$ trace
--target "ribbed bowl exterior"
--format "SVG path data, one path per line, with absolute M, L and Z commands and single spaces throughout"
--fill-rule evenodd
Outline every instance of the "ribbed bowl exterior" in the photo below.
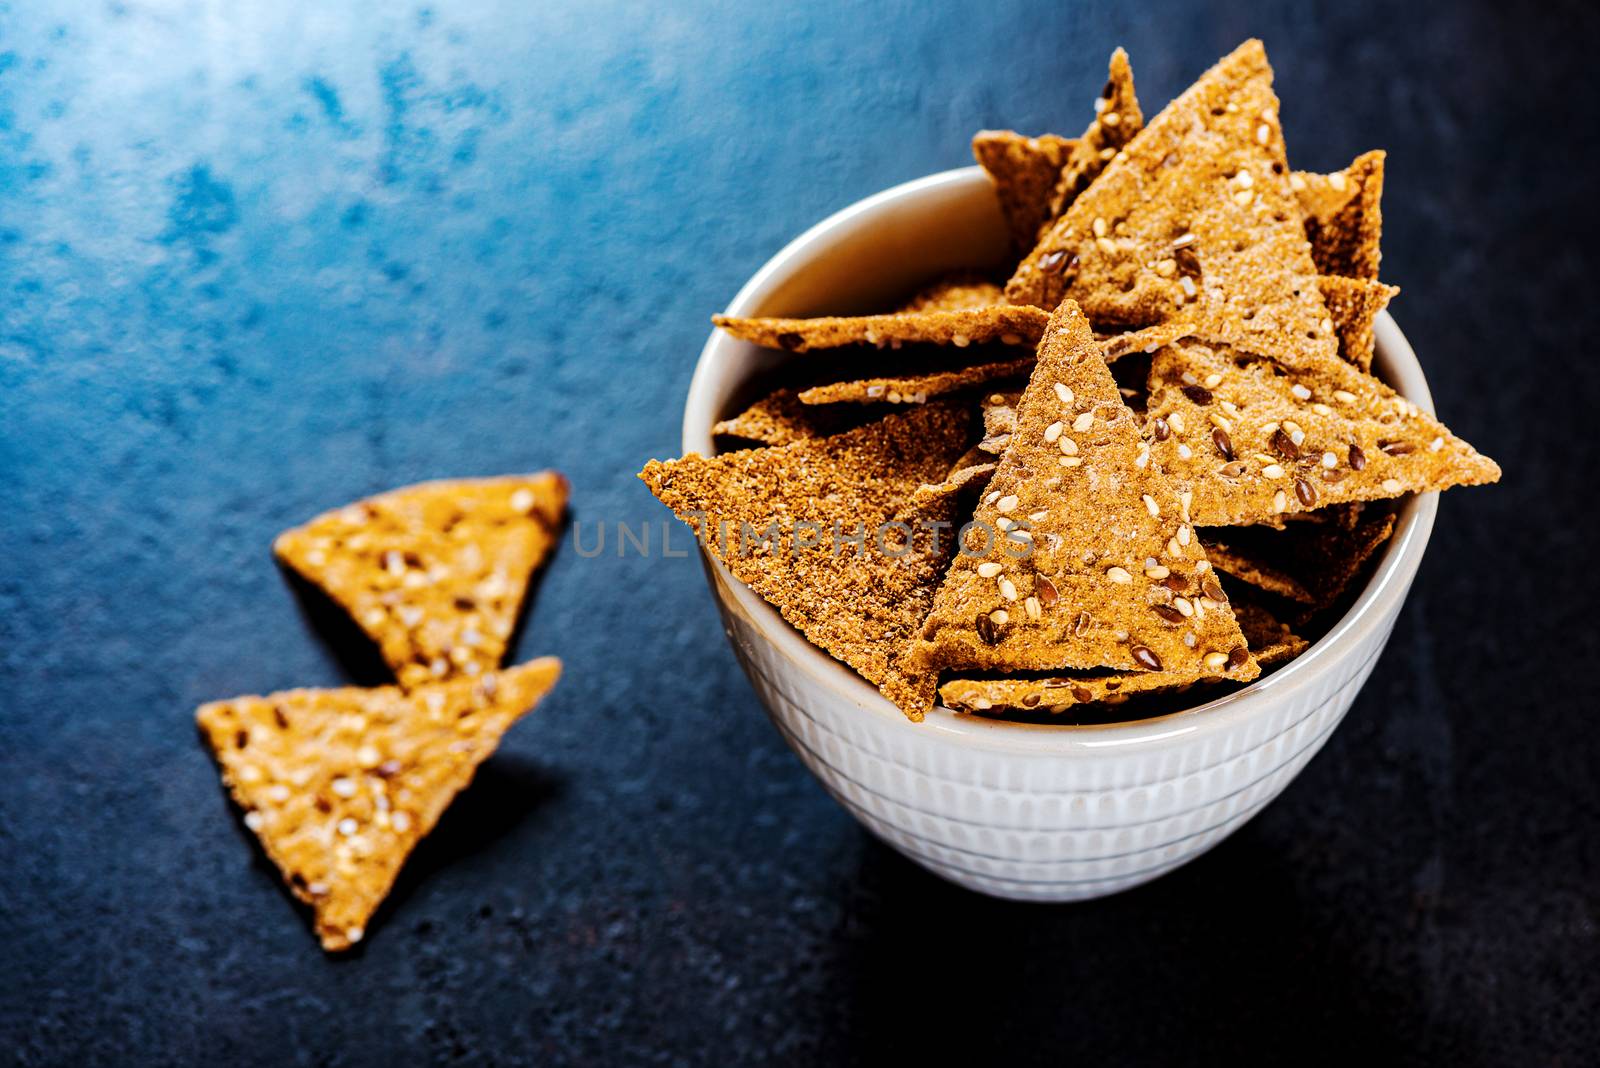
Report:
M 730 579 L 715 564 L 707 568 L 735 653 L 775 725 L 811 772 L 871 832 L 910 859 L 956 884 L 999 897 L 1062 902 L 1110 894 L 1146 882 L 1192 859 L 1219 842 L 1276 797 L 1318 751 L 1345 715 L 1387 641 L 1394 614 L 1308 684 L 1224 730 L 1196 730 L 1162 741 L 1065 754 L 1049 748 L 989 747 L 939 729 L 934 720 L 955 715 L 941 710 L 921 724 L 894 720 L 799 670 L 770 642 L 727 589 Z

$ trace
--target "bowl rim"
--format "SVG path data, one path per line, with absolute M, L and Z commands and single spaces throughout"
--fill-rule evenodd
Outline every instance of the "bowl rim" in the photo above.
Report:
M 890 729 L 918 730 L 927 741 L 937 736 L 966 746 L 1042 755 L 1160 745 L 1197 735 L 1229 730 L 1324 680 L 1334 665 L 1358 653 L 1380 629 L 1392 625 L 1425 552 L 1437 512 L 1438 493 L 1414 494 L 1398 508 L 1396 531 L 1363 590 L 1346 614 L 1294 661 L 1232 693 L 1162 716 L 1103 724 L 1018 723 L 960 714 L 938 704 L 921 723 L 913 722 L 851 668 L 808 641 L 774 607 L 733 576 L 723 563 L 700 549 L 717 597 L 732 601 L 784 662 Z M 874 215 L 910 200 L 972 187 L 992 188 L 980 166 L 969 166 L 933 174 L 888 188 L 837 211 L 793 238 L 743 285 L 723 313 L 732 316 L 758 315 L 763 300 L 828 250 L 843 234 L 870 223 Z M 711 425 L 723 414 L 712 409 L 712 387 L 726 375 L 739 373 L 733 356 L 744 344 L 713 328 L 698 358 L 685 403 L 682 452 L 715 455 Z M 1415 353 L 1387 310 L 1376 321 L 1377 356 L 1391 386 L 1425 411 L 1433 414 L 1431 393 Z

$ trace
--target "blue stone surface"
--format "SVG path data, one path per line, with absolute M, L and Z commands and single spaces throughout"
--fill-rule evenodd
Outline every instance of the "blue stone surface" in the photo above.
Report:
M 1565 5 L 957 3 L 398 3 L 13 0 L 0 6 L 0 1047 L 12 1064 L 843 1063 L 941 1052 L 1003 1063 L 1147 1063 L 1175 1050 L 1183 1060 L 1577 1064 L 1594 1056 L 1600 988 L 1599 736 L 1585 679 L 1598 658 L 1591 545 L 1596 397 L 1594 9 Z M 1344 726 L 1282 799 L 1204 859 L 1152 885 L 1109 900 L 1058 909 L 992 902 L 939 883 L 869 838 L 805 773 L 767 723 L 725 644 L 696 560 L 559 554 L 539 587 L 517 653 L 561 655 L 568 672 L 419 853 L 358 954 L 326 960 L 228 803 L 191 723 L 197 703 L 240 693 L 368 680 L 288 587 L 268 554 L 273 534 L 330 506 L 415 479 L 557 467 L 572 478 L 574 517 L 586 526 L 666 518 L 633 475 L 646 459 L 675 453 L 682 399 L 711 314 L 787 239 L 829 212 L 894 183 L 968 162 L 967 138 L 981 126 L 1078 132 L 1116 44 L 1129 48 L 1148 113 L 1247 35 L 1268 41 L 1295 164 L 1325 171 L 1376 145 L 1389 149 L 1384 276 L 1405 289 L 1393 309 L 1423 358 L 1443 418 L 1506 466 L 1500 487 L 1451 493 L 1395 638 Z

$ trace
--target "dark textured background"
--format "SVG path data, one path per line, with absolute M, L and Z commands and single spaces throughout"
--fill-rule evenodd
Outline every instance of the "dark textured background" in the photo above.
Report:
M 1135 3 L 818 5 L 202 3 L 0 3 L 0 1054 L 22 1064 L 454 1061 L 826 1063 L 925 1049 L 1002 1061 L 1109 1063 L 1174 1059 L 1593 1064 L 1600 1002 L 1598 732 L 1585 682 L 1598 656 L 1593 569 L 1596 365 L 1594 16 L 1582 4 L 1389 6 L 1355 0 L 1285 9 Z M 1384 276 L 1405 289 L 1394 310 L 1425 361 L 1442 416 L 1507 468 L 1500 487 L 1448 494 L 1428 556 L 1388 651 L 1340 732 L 1282 798 L 1210 855 L 1154 884 L 1109 900 L 1054 909 L 988 901 L 942 884 L 868 838 L 783 749 L 726 649 L 695 560 L 582 559 L 566 544 L 539 590 L 518 653 L 563 656 L 568 674 L 419 853 L 360 954 L 327 961 L 232 813 L 190 719 L 201 700 L 353 677 L 313 628 L 268 556 L 272 535 L 328 506 L 419 478 L 555 466 L 569 473 L 580 521 L 663 518 L 633 474 L 645 459 L 675 452 L 682 398 L 711 313 L 785 240 L 829 212 L 896 182 L 968 162 L 967 139 L 980 126 L 1079 131 L 1115 44 L 1129 47 L 1148 113 L 1249 34 L 1268 41 L 1296 166 L 1331 170 L 1370 146 L 1389 148 Z

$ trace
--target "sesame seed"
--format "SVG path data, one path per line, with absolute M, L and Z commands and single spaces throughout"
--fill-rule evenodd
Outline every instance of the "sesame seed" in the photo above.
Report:
M 1043 509 L 1029 514 L 1029 519 L 1034 522 L 1040 522 L 1047 518 L 1049 513 L 1047 509 Z
M 1228 433 L 1232 433 L 1232 426 L 1231 422 L 1222 416 L 1216 413 L 1209 413 L 1208 418 L 1212 425 Z
M 1171 246 L 1174 250 L 1183 248 L 1195 242 L 1196 236 L 1191 232 L 1186 232 L 1173 241 Z
M 1058 447 L 1063 455 L 1072 456 L 1078 455 L 1080 450 L 1075 440 L 1069 437 L 1063 437 L 1059 439 Z
M 1331 333 L 1333 329 L 1333 322 L 1330 318 L 1326 317 L 1321 320 L 1320 326 L 1322 333 Z
M 1284 490 L 1278 490 L 1275 494 L 1273 501 L 1273 508 L 1275 513 L 1281 513 L 1287 510 L 1287 498 Z
M 1312 405 L 1312 410 L 1319 415 L 1328 416 L 1332 415 L 1333 411 L 1330 406 L 1320 402 Z
M 999 591 L 1004 598 L 1009 601 L 1013 601 L 1017 600 L 1018 592 L 1013 582 L 1009 578 L 1002 576 L 998 581 L 998 587 Z
M 1239 207 L 1248 206 L 1254 198 L 1254 194 L 1249 189 L 1244 189 L 1237 192 L 1232 196 L 1234 201 Z
M 1033 535 L 1031 531 L 1021 528 L 1017 528 L 1010 531 L 1011 536 L 1015 538 L 1030 542 L 1033 542 Z
M 1125 569 L 1119 566 L 1113 566 L 1106 570 L 1106 576 L 1110 581 L 1120 584 L 1127 584 L 1132 582 L 1132 575 Z
M 1190 509 L 1192 504 L 1193 494 L 1191 490 L 1183 490 L 1180 494 L 1180 501 L 1182 517 L 1186 523 L 1190 521 Z
M 1107 226 L 1103 217 L 1096 217 L 1093 221 L 1092 226 L 1092 230 L 1096 238 L 1105 237 L 1107 233 Z
M 358 749 L 356 756 L 358 763 L 364 767 L 376 766 L 380 761 L 381 757 L 376 748 L 370 745 L 364 745 Z
M 998 511 L 1002 513 L 1009 513 L 1015 510 L 1019 502 L 1017 495 L 1008 495 L 1002 497 L 997 501 L 995 506 Z
M 1177 412 L 1173 412 L 1167 417 L 1166 422 L 1173 433 L 1183 434 L 1185 431 L 1185 425 L 1181 413 Z
M 1192 457 L 1192 450 L 1186 443 L 1180 443 L 1177 449 L 1177 453 L 1181 459 L 1187 460 Z
M 395 811 L 390 818 L 392 828 L 399 833 L 404 833 L 411 827 L 411 820 L 409 815 L 403 811 Z
M 1185 274 L 1180 280 L 1180 284 L 1186 296 L 1192 298 L 1196 296 L 1197 292 L 1197 288 L 1192 278 Z
M 337 829 L 340 834 L 348 837 L 356 834 L 359 828 L 358 822 L 353 817 L 345 817 L 338 822 Z
M 1082 459 L 1079 457 L 1062 456 L 1059 460 L 1059 465 L 1063 467 L 1075 467 L 1082 464 Z
M 1178 542 L 1176 538 L 1169 538 L 1167 545 L 1168 555 L 1177 558 L 1182 558 L 1184 555 L 1182 546 Z
M 1430 452 L 1438 452 L 1442 450 L 1444 444 L 1444 440 L 1442 436 L 1436 436 L 1430 443 L 1428 447 Z
M 511 495 L 509 503 L 512 510 L 524 514 L 530 512 L 533 507 L 535 499 L 533 493 L 525 487 L 517 490 Z
M 976 570 L 979 576 L 987 579 L 997 577 L 1003 570 L 1003 566 L 1000 562 L 986 561 L 978 565 Z
M 1177 541 L 1182 546 L 1186 546 L 1190 544 L 1191 538 L 1190 528 L 1186 525 L 1181 525 L 1176 532 Z
M 1322 455 L 1322 463 L 1325 468 L 1331 469 L 1338 466 L 1338 459 L 1335 453 L 1328 451 Z
M 352 943 L 358 943 L 364 938 L 364 929 L 359 926 L 351 926 L 346 929 L 346 938 Z
M 1291 430 L 1289 436 L 1290 440 L 1297 448 L 1304 443 L 1306 436 L 1305 431 L 1297 426 Z
M 275 783 L 267 789 L 267 796 L 270 801 L 280 804 L 287 801 L 291 794 L 289 787 L 281 783 Z
M 1163 565 L 1157 564 L 1153 566 L 1147 566 L 1145 570 L 1146 576 L 1157 581 L 1169 577 L 1171 573 L 1169 568 Z
M 1149 514 L 1154 518 L 1158 518 L 1160 514 L 1159 505 L 1151 494 L 1143 494 L 1142 500 Z
M 1384 491 L 1391 494 L 1397 494 L 1403 491 L 1403 485 L 1399 480 L 1392 478 L 1384 480 L 1381 485 Z
M 1290 183 L 1291 189 L 1297 192 L 1304 191 L 1307 185 L 1304 178 L 1298 174 L 1291 174 L 1290 179 Z
M 1259 144 L 1266 145 L 1270 139 L 1271 133 L 1271 129 L 1267 124 L 1262 124 L 1257 127 L 1256 134 L 1256 138 Z
M 1009 613 L 1004 609 L 997 609 L 990 613 L 989 618 L 991 622 L 998 626 L 1004 626 L 1009 620 Z
M 1145 469 L 1149 463 L 1150 455 L 1150 448 L 1148 442 L 1141 441 L 1135 459 L 1135 466 L 1139 469 Z
M 1335 400 L 1345 404 L 1354 403 L 1357 399 L 1356 395 L 1348 391 L 1341 389 L 1336 389 L 1332 394 Z
M 1110 238 L 1102 237 L 1097 239 L 1096 243 L 1098 248 L 1103 252 L 1109 254 L 1116 252 L 1116 244 Z
M 1159 260 L 1154 267 L 1157 274 L 1163 277 L 1172 277 L 1176 272 L 1176 261 L 1170 258 Z
M 1113 127 L 1117 126 L 1120 122 L 1120 116 L 1115 112 L 1107 112 L 1099 118 L 1105 125 Z
M 1074 399 L 1074 392 L 1067 386 L 1059 381 L 1054 384 L 1054 390 L 1062 404 L 1071 404 Z
M 343 798 L 353 797 L 357 791 L 356 783 L 351 779 L 344 777 L 338 777 L 331 781 L 330 788 L 334 794 Z
M 1301 383 L 1294 383 L 1291 387 L 1291 392 L 1294 397 L 1303 401 L 1308 400 L 1312 397 L 1312 393 L 1310 389 Z
M 1035 620 L 1042 618 L 1042 607 L 1038 599 L 1033 596 L 1029 596 L 1024 603 L 1025 611 L 1028 617 Z
M 985 503 L 992 505 L 998 500 L 1001 495 L 1000 491 L 996 490 L 988 494 L 985 498 Z
M 1195 609 L 1189 600 L 1180 596 L 1174 598 L 1172 604 L 1184 617 L 1191 617 L 1194 615 Z
M 1093 424 L 1093 412 L 1085 412 L 1076 417 L 1070 426 L 1074 432 L 1083 432 L 1089 430 Z
M 1003 531 L 1010 531 L 1015 525 L 1014 521 L 1002 516 L 996 520 L 996 526 Z
M 1336 172 L 1328 176 L 1329 184 L 1335 191 L 1342 192 L 1346 189 L 1346 179 L 1344 173 L 1340 172 Z
M 1212 652 L 1204 655 L 1203 662 L 1206 667 L 1213 670 L 1217 670 L 1222 668 L 1227 664 L 1228 658 L 1227 654 L 1220 652 Z
M 1208 389 L 1215 389 L 1223 380 L 1223 376 L 1219 373 L 1213 373 L 1206 378 L 1203 382 L 1204 387 Z
M 1234 180 L 1243 188 L 1250 188 L 1253 184 L 1253 179 L 1250 173 L 1246 170 L 1241 169 L 1235 176 Z
M 1275 463 L 1271 463 L 1263 468 L 1262 473 L 1265 477 L 1275 480 L 1284 477 L 1284 469 L 1279 465 Z
M 243 821 L 248 828 L 253 831 L 259 831 L 264 824 L 265 819 L 262 813 L 255 810 L 251 810 L 244 815 Z
M 384 567 L 391 576 L 401 576 L 405 571 L 405 563 L 403 557 L 399 552 L 390 550 L 384 554 Z

